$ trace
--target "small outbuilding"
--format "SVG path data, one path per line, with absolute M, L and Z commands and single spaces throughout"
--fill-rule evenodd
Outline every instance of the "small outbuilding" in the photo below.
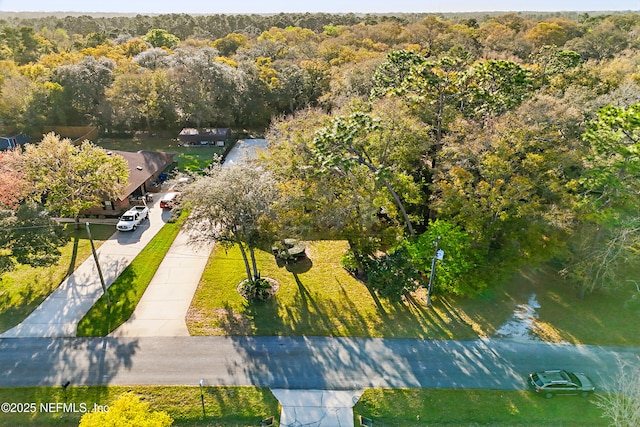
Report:
M 232 132 L 230 128 L 183 128 L 180 132 L 178 138 L 182 145 L 214 145 L 223 147 L 231 141 Z

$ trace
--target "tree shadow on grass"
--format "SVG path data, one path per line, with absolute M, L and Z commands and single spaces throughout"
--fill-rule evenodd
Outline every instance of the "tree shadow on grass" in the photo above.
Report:
M 18 324 L 41 303 L 45 296 L 34 299 L 34 293 L 32 285 L 27 285 L 19 292 L 17 298 L 11 298 L 9 293 L 0 293 L 0 334 L 12 328 Z
M 238 423 L 238 425 L 260 425 L 261 420 L 271 416 L 277 419 L 280 412 L 279 402 L 268 388 L 264 387 L 216 387 L 204 387 L 204 392 L 205 414 L 235 414 L 226 416 L 224 421 L 228 423 Z M 200 400 L 200 392 L 198 389 L 198 400 Z M 201 425 L 212 425 L 205 422 Z M 212 417 L 207 415 L 204 419 Z
M 77 336 L 94 337 L 101 337 L 106 336 L 128 320 L 134 312 L 135 308 L 146 288 L 136 286 L 138 281 L 136 271 L 129 265 L 107 290 L 109 296 L 110 306 L 104 293 L 97 301 L 78 324 L 77 332 Z
M 79 241 L 79 237 L 76 232 L 73 237 L 73 245 L 69 262 L 69 265 L 66 273 L 64 277 L 65 278 L 69 277 L 75 271 L 78 253 Z

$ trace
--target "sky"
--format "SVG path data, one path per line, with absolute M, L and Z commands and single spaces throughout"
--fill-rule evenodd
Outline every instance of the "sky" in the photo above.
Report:
M 504 11 L 640 11 L 640 0 L 461 0 L 322 0 L 234 0 L 105 0 L 101 1 L 85 0 L 0 0 L 0 12 L 34 11 L 51 12 L 63 11 L 68 12 L 89 12 L 152 13 L 156 14 L 175 13 L 210 14 L 301 12 L 354 13 L 416 12 L 469 12 Z

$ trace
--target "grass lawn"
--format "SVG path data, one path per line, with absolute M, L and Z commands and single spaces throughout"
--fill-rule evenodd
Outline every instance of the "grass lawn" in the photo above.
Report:
M 595 397 L 583 398 L 572 396 L 565 396 L 548 399 L 523 391 L 471 390 L 421 389 L 367 389 L 353 409 L 356 418 L 361 415 L 373 420 L 376 427 L 391 426 L 476 426 L 480 425 L 501 426 L 562 426 L 566 427 L 599 426 L 609 426 L 608 419 L 601 418 L 602 412 L 594 403 Z
M 275 278 L 281 285 L 275 297 L 267 301 L 248 304 L 237 292 L 237 285 L 245 276 L 241 255 L 237 249 L 227 251 L 219 247 L 214 251 L 197 290 L 186 318 L 191 335 L 292 335 L 349 336 L 445 339 L 464 339 L 493 336 L 500 326 L 510 319 L 517 305 L 526 303 L 534 292 L 541 307 L 537 311 L 539 318 L 535 320 L 536 333 L 544 340 L 603 345 L 640 345 L 640 324 L 637 320 L 640 309 L 624 306 L 635 289 L 632 285 L 611 294 L 595 294 L 579 299 L 575 290 L 549 271 L 521 271 L 505 283 L 497 285 L 480 297 L 471 298 L 435 296 L 431 310 L 424 306 L 424 295 L 418 294 L 403 302 L 393 302 L 378 298 L 339 266 L 339 258 L 347 247 L 345 242 L 329 241 L 315 241 L 307 244 L 308 261 L 292 266 L 279 266 L 269 252 L 257 251 L 258 263 L 262 276 Z
M 72 272 L 92 253 L 85 227 L 75 231 L 74 224 L 65 224 L 65 229 L 71 239 L 64 247 L 60 248 L 62 255 L 56 264 L 46 267 L 32 267 L 20 264 L 15 270 L 0 275 L 0 333 L 5 331 L 20 323 Z M 112 225 L 98 225 L 94 224 L 91 228 L 92 236 L 97 247 L 105 240 L 111 236 L 115 230 Z
M 110 308 L 104 295 L 96 302 L 79 323 L 77 329 L 77 336 L 105 336 L 127 321 L 132 314 L 159 266 L 181 228 L 183 220 L 178 221 L 164 225 L 148 244 L 114 282 L 108 289 L 108 294 L 112 303 Z
M 61 387 L 51 388 L 40 387 L 26 388 L 0 388 L 0 402 L 19 403 L 36 403 L 37 413 L 10 413 L 0 412 L 0 426 L 77 426 L 82 415 L 80 411 L 83 406 L 92 410 L 94 405 L 108 406 L 123 393 L 129 391 L 139 395 L 144 402 L 148 402 L 152 411 L 166 411 L 174 420 L 173 426 L 212 426 L 223 427 L 256 426 L 260 424 L 260 420 L 270 416 L 279 419 L 280 410 L 279 403 L 268 388 L 252 387 L 204 387 L 205 419 L 203 415 L 200 390 L 198 386 L 183 387 L 173 386 L 143 386 L 113 387 L 69 387 L 66 392 L 66 397 Z M 40 404 L 59 403 L 75 404 L 77 412 L 64 411 L 46 413 L 40 410 Z
M 333 336 L 452 338 L 471 338 L 477 336 L 471 324 L 451 309 L 450 305 L 436 299 L 433 310 L 425 308 L 423 297 L 418 297 L 405 302 L 391 302 L 377 298 L 365 285 L 355 279 L 339 266 L 338 261 L 341 254 L 347 247 L 345 242 L 329 241 L 316 241 L 308 244 L 307 249 L 308 260 L 292 267 L 278 266 L 272 253 L 257 250 L 258 264 L 262 276 L 276 279 L 280 286 L 276 296 L 268 301 L 248 304 L 237 292 L 237 284 L 246 277 L 240 252 L 235 248 L 227 252 L 220 246 L 214 251 L 194 297 L 187 319 L 189 330 L 192 335 L 308 335 Z
M 549 269 L 523 269 L 505 283 L 497 285 L 486 295 L 481 298 L 464 298 L 452 299 L 450 303 L 460 312 L 470 319 L 490 337 L 499 326 L 509 319 L 517 305 L 526 304 L 533 293 L 541 308 L 535 309 L 538 317 L 534 319 L 534 331 L 538 338 L 550 342 L 567 342 L 577 344 L 585 344 L 623 346 L 640 346 L 640 323 L 637 318 L 640 314 L 640 304 L 627 304 L 637 292 L 633 283 L 623 281 L 623 286 L 613 292 L 598 291 L 580 298 L 576 289 L 568 284 L 563 278 Z
M 217 147 L 212 145 L 202 146 L 186 147 L 178 146 L 178 141 L 170 138 L 140 137 L 141 138 L 121 139 L 99 139 L 96 144 L 106 149 L 125 151 L 134 151 L 142 150 L 171 152 L 176 154 L 175 158 L 178 170 L 187 171 L 187 170 L 196 171 L 205 168 L 210 164 L 214 154 L 222 155 L 224 151 L 224 147 Z

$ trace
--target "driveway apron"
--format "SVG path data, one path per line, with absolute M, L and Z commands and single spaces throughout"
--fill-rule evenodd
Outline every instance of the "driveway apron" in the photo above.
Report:
M 183 230 L 177 236 L 129 320 L 112 332 L 110 336 L 127 337 L 158 336 L 189 336 L 185 320 L 186 315 L 192 299 L 208 260 L 213 244 L 197 246 L 188 243 L 189 238 L 188 233 Z

